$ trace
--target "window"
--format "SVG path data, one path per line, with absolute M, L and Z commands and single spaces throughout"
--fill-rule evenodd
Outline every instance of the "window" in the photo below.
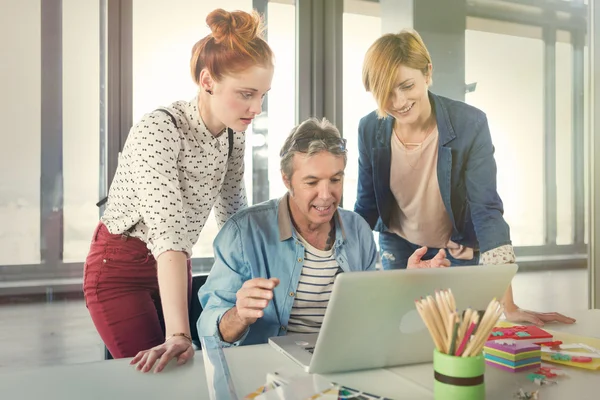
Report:
M 295 78 L 296 73 L 295 69 L 296 55 L 295 39 L 296 27 L 295 5 L 270 1 L 268 5 L 268 42 L 275 55 L 275 71 L 271 90 L 268 96 L 267 110 L 268 120 L 268 168 L 269 198 L 280 198 L 287 190 L 282 180 L 280 172 L 280 151 L 285 139 L 295 125 L 295 99 L 296 95 Z M 264 142 L 264 138 L 253 138 L 253 143 L 260 145 Z
M 556 42 L 556 151 L 557 205 L 557 231 L 556 244 L 573 244 L 573 211 L 574 206 L 573 202 L 574 196 L 573 153 L 573 47 L 570 41 L 570 35 L 564 35 L 570 42 Z
M 0 147 L 0 221 L 0 320 L 4 321 L 0 349 L 0 371 L 39 365 L 96 361 L 102 358 L 102 345 L 83 302 L 80 298 L 83 260 L 87 253 L 93 230 L 98 221 L 98 209 L 100 154 L 99 132 L 101 108 L 100 97 L 100 34 L 100 0 L 69 0 L 55 1 L 25 0 L 1 7 L 9 12 L 0 13 L 0 33 L 4 37 L 19 37 L 18 41 L 5 39 L 0 46 L 4 58 L 0 70 L 0 108 L 4 122 L 1 131 L 4 145 Z M 74 301 L 57 301 L 54 290 L 69 292 Z
M 101 71 L 99 46 L 100 40 L 99 0 L 63 0 L 63 136 L 64 224 L 64 238 L 63 261 L 68 262 L 82 262 L 87 255 L 92 234 L 99 218 L 99 211 L 95 204 L 99 200 L 100 168 L 100 75 Z
M 496 152 L 498 191 L 504 203 L 505 217 L 510 227 L 513 244 L 517 246 L 544 245 L 544 197 L 544 158 L 543 42 L 537 39 L 471 30 L 466 30 L 465 35 L 465 74 L 467 83 L 477 83 L 476 91 L 466 95 L 466 102 L 475 106 L 486 112 L 492 137 Z
M 0 44 L 1 53 L 13 55 L 3 58 L 0 73 L 0 86 L 3 94 L 0 98 L 0 111 L 5 116 L 1 131 L 4 144 L 0 147 L 0 168 L 3 172 L 0 181 L 0 265 L 36 264 L 40 262 L 40 188 L 41 148 L 41 51 L 40 0 L 27 0 L 11 6 L 8 13 L 0 13 L 0 32 L 3 38 L 17 37 L 21 40 L 3 40 Z
M 344 208 L 353 210 L 356 199 L 358 176 L 358 127 L 360 119 L 376 109 L 377 105 L 371 93 L 367 93 L 362 83 L 362 67 L 365 54 L 374 41 L 381 36 L 382 26 L 382 21 L 378 4 L 363 1 L 345 2 L 345 8 L 343 18 L 343 91 L 344 95 L 343 110 L 343 135 L 348 141 L 348 163 L 345 171 L 343 201 Z

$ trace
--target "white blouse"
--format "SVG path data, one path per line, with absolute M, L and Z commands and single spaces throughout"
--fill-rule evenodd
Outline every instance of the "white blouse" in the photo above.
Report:
M 213 206 L 219 228 L 238 210 L 247 206 L 247 201 L 243 178 L 244 166 L 245 136 L 243 132 L 234 132 L 233 149 L 228 160 L 229 145 L 227 131 L 216 138 L 209 132 L 199 114 L 198 99 L 194 98 L 191 102 L 179 101 L 166 108 L 175 118 L 179 129 L 173 125 L 171 118 L 165 112 L 157 111 L 147 114 L 131 129 L 119 159 L 117 171 L 110 187 L 107 205 L 101 220 L 112 234 L 121 234 L 131 229 L 130 236 L 142 239 L 155 257 L 168 250 L 185 252 L 191 257 L 192 248 L 199 238 L 200 233 Z

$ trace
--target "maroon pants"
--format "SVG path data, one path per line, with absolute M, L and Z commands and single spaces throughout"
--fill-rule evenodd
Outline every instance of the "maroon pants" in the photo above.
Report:
M 157 263 L 144 242 L 138 239 L 118 234 L 110 234 L 104 224 L 100 223 L 95 230 L 89 252 L 84 265 L 83 289 L 87 307 L 97 330 L 108 349 L 114 358 L 133 357 L 140 351 L 148 349 L 163 343 L 165 339 L 165 332 L 157 276 Z M 191 295 L 191 264 L 188 260 L 188 301 Z

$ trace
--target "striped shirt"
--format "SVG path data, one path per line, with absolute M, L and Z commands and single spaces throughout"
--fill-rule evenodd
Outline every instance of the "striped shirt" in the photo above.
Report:
M 304 262 L 295 298 L 288 323 L 288 332 L 297 333 L 318 333 L 322 324 L 325 313 L 330 297 L 334 281 L 337 274 L 343 272 L 334 257 L 334 249 L 323 251 L 316 248 L 308 243 L 305 239 L 298 235 L 299 240 L 303 243 L 305 250 Z

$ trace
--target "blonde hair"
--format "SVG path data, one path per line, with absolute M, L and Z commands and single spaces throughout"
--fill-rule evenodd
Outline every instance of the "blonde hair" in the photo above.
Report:
M 420 35 L 415 30 L 403 30 L 399 33 L 383 35 L 372 44 L 365 55 L 362 74 L 363 84 L 367 92 L 372 93 L 378 105 L 377 114 L 381 119 L 387 116 L 386 108 L 396 83 L 398 68 L 401 64 L 411 68 L 419 70 L 426 76 L 429 72 L 429 66 L 432 62 L 430 55 Z
M 264 27 L 264 22 L 259 14 L 254 10 L 250 13 L 239 11 L 228 12 L 222 9 L 216 9 L 207 16 L 206 22 L 212 32 L 193 46 L 190 64 L 192 78 L 196 84 L 200 85 L 200 72 L 206 67 L 214 80 L 220 81 L 224 75 L 241 71 L 255 65 L 261 65 L 267 67 L 273 65 L 273 52 L 263 37 Z

